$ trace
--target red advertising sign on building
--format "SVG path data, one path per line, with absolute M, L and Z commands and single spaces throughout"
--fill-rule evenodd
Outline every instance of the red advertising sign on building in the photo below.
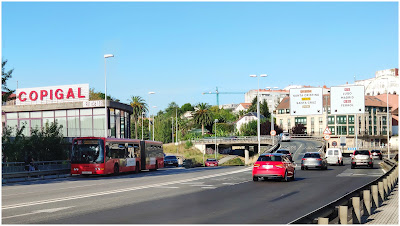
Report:
M 17 89 L 16 94 L 16 105 L 25 105 L 48 104 L 58 103 L 73 102 L 81 102 L 89 100 L 89 84 L 76 84 L 78 85 L 73 85 L 55 86 L 47 87 L 25 88 Z

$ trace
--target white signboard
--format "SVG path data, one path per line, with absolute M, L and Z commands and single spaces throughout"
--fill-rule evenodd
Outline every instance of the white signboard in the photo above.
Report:
M 83 106 L 84 108 L 89 107 L 102 107 L 100 106 L 104 107 L 104 100 L 98 100 L 94 101 L 87 101 L 83 102 Z
M 290 114 L 293 115 L 318 115 L 323 113 L 323 93 L 322 88 L 302 88 L 298 89 L 290 89 Z
M 356 114 L 365 112 L 365 101 L 364 86 L 341 86 L 339 87 L 331 87 L 331 114 Z
M 25 105 L 48 104 L 60 103 L 71 102 L 80 102 L 89 100 L 89 84 L 79 84 L 75 85 L 54 86 L 46 87 L 26 88 L 16 89 L 16 105 Z

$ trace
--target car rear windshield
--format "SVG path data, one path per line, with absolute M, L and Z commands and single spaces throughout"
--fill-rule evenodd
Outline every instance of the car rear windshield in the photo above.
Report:
M 208 159 L 205 161 L 216 161 L 216 159 Z
M 375 153 L 380 153 L 380 150 L 373 150 L 370 152 L 374 153 L 377 152 Z
M 257 161 L 282 161 L 282 157 L 280 156 L 276 156 L 272 155 L 270 156 L 260 156 Z
M 165 159 L 168 160 L 175 160 L 178 158 L 175 156 L 166 156 Z
M 306 153 L 304 156 L 304 158 L 320 158 L 320 154 L 318 153 Z
M 287 150 L 278 150 L 277 153 L 289 154 L 289 151 Z
M 358 150 L 360 151 L 355 151 L 355 153 L 353 154 L 358 155 L 369 155 L 370 154 L 368 150 Z

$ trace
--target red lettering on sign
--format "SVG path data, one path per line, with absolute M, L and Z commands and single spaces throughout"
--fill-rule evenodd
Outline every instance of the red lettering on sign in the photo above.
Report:
M 344 91 L 350 91 L 350 88 L 344 88 Z
M 82 96 L 81 93 L 81 88 L 78 88 L 78 98 L 85 98 L 85 96 Z
M 31 91 L 29 95 L 30 100 L 32 101 L 36 101 L 38 97 L 38 93 L 35 91 Z M 35 97 L 32 96 L 35 95 Z
M 64 95 L 63 97 L 63 91 L 61 89 L 57 89 L 55 92 L 55 95 L 56 99 L 63 99 Z M 58 93 L 61 92 L 60 94 Z
M 40 100 L 44 100 L 42 99 L 48 95 L 48 92 L 45 90 L 41 90 L 40 93 Z
M 50 100 L 53 100 L 53 90 L 50 90 Z
M 68 99 L 72 97 L 73 98 L 75 98 L 74 95 L 72 88 L 69 88 L 66 98 Z
M 23 97 L 25 98 L 22 98 L 22 95 L 26 95 L 26 92 L 20 92 L 18 97 L 20 101 L 23 101 L 21 102 L 26 101 L 27 98 Z

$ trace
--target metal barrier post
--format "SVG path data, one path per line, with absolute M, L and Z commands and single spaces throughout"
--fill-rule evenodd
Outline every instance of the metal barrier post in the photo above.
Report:
M 373 200 L 372 204 L 373 208 L 378 208 L 379 206 L 378 191 L 378 186 L 376 185 L 372 185 L 371 187 Z
M 352 214 L 353 224 L 361 224 L 361 216 L 360 201 L 360 197 L 353 197 L 352 200 L 352 205 L 353 209 Z
M 371 199 L 370 190 L 364 190 L 363 193 L 363 215 L 371 215 Z
M 318 224 L 325 224 L 325 225 L 329 224 L 329 218 L 323 218 L 319 217 L 318 220 Z
M 385 199 L 385 195 L 383 187 L 383 182 L 378 182 L 378 190 L 380 195 L 381 201 L 382 203 Z
M 348 224 L 348 206 L 339 206 L 339 223 L 342 224 Z
M 383 181 L 383 186 L 385 193 L 386 197 L 390 196 L 389 195 L 388 189 L 389 190 L 388 186 L 388 182 L 386 178 L 384 178 Z

